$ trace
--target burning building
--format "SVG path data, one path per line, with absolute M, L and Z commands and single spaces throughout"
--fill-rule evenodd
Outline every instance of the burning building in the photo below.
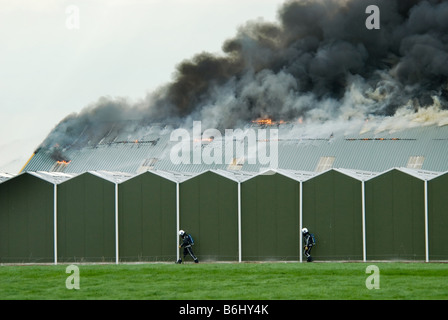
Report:
M 305 1 L 287 1 L 279 8 L 277 22 L 267 22 L 260 20 L 250 21 L 239 28 L 234 36 L 224 41 L 221 54 L 201 53 L 179 63 L 171 81 L 134 104 L 123 98 L 101 98 L 78 113 L 69 115 L 56 126 L 38 148 L 23 171 L 60 171 L 77 173 L 89 170 L 116 170 L 134 173 L 150 168 L 174 171 L 200 171 L 204 169 L 226 169 L 226 166 L 172 166 L 165 160 L 173 144 L 169 139 L 171 131 L 177 128 L 191 129 L 194 121 L 201 121 L 204 129 L 211 128 L 218 130 L 223 138 L 226 129 L 245 129 L 249 126 L 260 126 L 270 131 L 277 126 L 279 130 L 279 157 L 278 168 L 315 171 L 330 167 L 377 171 L 409 166 L 426 170 L 446 171 L 446 126 L 448 122 L 448 38 L 448 3 L 443 1 L 395 0 L 309 0 Z M 375 4 L 381 12 L 381 29 L 370 30 L 365 27 L 365 8 Z M 250 154 L 221 163 L 238 163 L 234 168 L 258 172 L 261 166 L 248 166 Z M 214 141 L 202 141 L 212 147 L 221 142 L 215 136 Z
M 282 260 L 301 261 L 300 228 L 305 225 L 319 236 L 319 245 L 314 252 L 317 260 L 357 260 L 394 259 L 428 261 L 448 259 L 446 225 L 448 208 L 442 191 L 447 189 L 448 152 L 448 3 L 443 1 L 371 0 L 291 1 L 278 8 L 278 22 L 251 21 L 239 28 L 236 35 L 223 43 L 223 54 L 201 53 L 179 64 L 172 81 L 133 105 L 123 99 L 101 98 L 77 114 L 69 115 L 58 124 L 36 150 L 21 173 L 0 182 L 0 261 L 69 261 L 75 254 L 80 261 L 154 261 L 177 258 L 176 230 L 187 227 L 198 235 L 198 259 L 235 261 Z M 107 227 L 92 254 L 72 245 L 78 237 L 87 247 L 91 242 L 81 221 L 90 221 L 86 228 Z M 365 7 L 376 4 L 381 12 L 381 29 L 372 31 L 365 28 Z M 261 233 L 274 239 L 263 252 L 257 246 Z M 230 245 L 218 247 L 222 229 L 231 234 Z M 336 239 L 353 245 L 342 249 L 335 247 Z M 157 243 L 162 250 L 148 250 L 147 243 Z M 70 220 L 79 223 L 67 229 L 59 228 Z M 380 241 L 396 234 L 392 246 Z M 33 227 L 28 236 L 22 218 Z M 34 211 L 44 220 L 35 225 Z M 195 121 L 201 121 L 202 129 L 195 131 Z M 64 183 L 54 177 L 64 177 Z M 153 232 L 148 238 L 145 230 Z

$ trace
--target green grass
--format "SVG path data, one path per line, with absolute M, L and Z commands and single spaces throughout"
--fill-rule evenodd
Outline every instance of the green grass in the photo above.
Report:
M 0 300 L 70 299 L 83 300 L 93 299 L 116 300 L 138 299 L 161 300 L 289 300 L 315 299 L 348 300 L 390 300 L 394 299 L 417 300 L 435 299 L 442 300 L 448 299 L 448 264 L 438 263 L 391 263 L 211 263 L 189 264 L 178 265 L 174 264 L 84 264 L 78 265 L 80 273 L 80 289 L 66 289 L 66 278 L 71 275 L 65 272 L 67 265 L 52 265 L 0 266 Z M 380 273 L 380 288 L 368 290 L 365 285 L 367 277 L 366 267 L 371 264 L 378 266 Z

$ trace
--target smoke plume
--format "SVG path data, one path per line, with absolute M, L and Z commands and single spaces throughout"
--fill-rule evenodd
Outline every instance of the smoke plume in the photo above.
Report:
M 397 115 L 412 118 L 412 114 L 421 115 L 427 109 L 436 114 L 431 118 L 433 123 L 446 124 L 448 89 L 448 2 L 432 0 L 424 1 L 412 0 L 288 0 L 279 9 L 276 23 L 257 20 L 250 21 L 238 29 L 235 36 L 224 41 L 221 54 L 200 53 L 178 64 L 172 81 L 134 104 L 122 99 L 101 98 L 78 114 L 70 115 L 59 123 L 44 142 L 42 147 L 66 146 L 102 140 L 111 130 L 137 130 L 136 126 L 159 122 L 187 125 L 194 120 L 202 120 L 205 126 L 221 129 L 241 126 L 255 119 L 267 117 L 279 121 L 323 122 L 336 119 L 342 120 L 392 117 Z M 380 29 L 367 30 L 365 23 L 368 16 L 365 11 L 368 5 L 377 5 L 380 10 Z M 444 119 L 438 122 L 437 114 Z

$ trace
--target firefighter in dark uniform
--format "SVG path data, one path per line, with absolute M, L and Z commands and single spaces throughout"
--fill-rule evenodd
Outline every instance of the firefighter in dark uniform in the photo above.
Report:
M 179 233 L 180 238 L 181 236 L 182 242 L 179 246 L 179 248 L 183 248 L 183 258 L 185 259 L 186 256 L 189 255 L 193 258 L 194 262 L 197 263 L 199 262 L 197 257 L 195 256 L 193 252 L 192 247 L 194 243 L 191 236 L 183 230 L 180 230 Z M 180 257 L 179 259 L 176 263 L 180 264 L 182 263 L 182 259 Z
M 313 260 L 312 256 L 311 255 L 311 251 L 314 244 L 314 241 L 312 236 L 309 232 L 307 228 L 303 228 L 302 231 L 302 233 L 304 241 L 304 255 L 306 256 L 307 260 L 307 262 L 312 262 Z

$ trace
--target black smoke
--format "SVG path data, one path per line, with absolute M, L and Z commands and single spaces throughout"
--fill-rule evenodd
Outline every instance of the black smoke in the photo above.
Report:
M 436 99 L 442 109 L 447 109 L 448 71 L 448 1 L 388 0 L 289 0 L 278 9 L 278 19 L 274 22 L 259 20 L 250 21 L 238 29 L 235 36 L 224 41 L 221 54 L 201 53 L 178 64 L 172 81 L 138 102 L 131 104 L 125 100 L 102 98 L 78 114 L 70 115 L 59 124 L 44 142 L 43 146 L 96 143 L 112 130 L 126 130 L 129 119 L 142 125 L 154 122 L 184 123 L 200 119 L 215 128 L 233 128 L 258 118 L 269 117 L 275 120 L 293 121 L 299 118 L 311 121 L 324 121 L 337 117 L 391 116 L 400 108 L 409 105 L 413 111 L 433 105 Z M 365 11 L 368 5 L 377 5 L 380 10 L 380 30 L 368 30 L 365 25 L 368 15 Z

